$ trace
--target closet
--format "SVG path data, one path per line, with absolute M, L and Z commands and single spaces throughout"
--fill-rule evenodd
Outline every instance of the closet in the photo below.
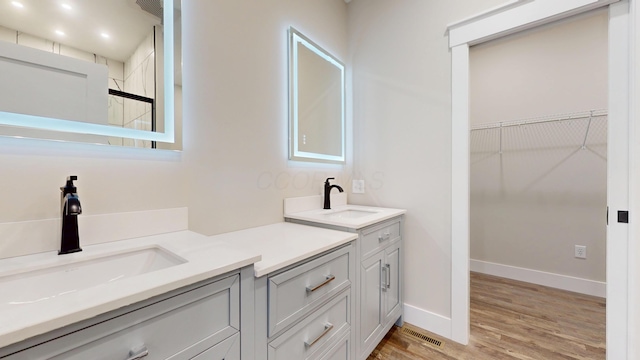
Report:
M 607 11 L 599 10 L 472 47 L 470 51 L 471 116 L 470 133 L 470 250 L 471 270 L 604 297 L 606 273 L 607 111 Z

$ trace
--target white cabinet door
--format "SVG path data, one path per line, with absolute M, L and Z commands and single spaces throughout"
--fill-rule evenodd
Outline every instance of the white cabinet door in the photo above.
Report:
M 386 277 L 385 282 L 386 291 L 384 291 L 384 323 L 393 322 L 397 319 L 401 305 L 400 301 L 401 297 L 401 288 L 400 283 L 401 279 L 400 272 L 400 255 L 401 253 L 400 244 L 399 242 L 394 245 L 389 247 L 385 250 L 385 267 L 384 276 Z
M 382 251 L 361 262 L 360 277 L 360 302 L 359 306 L 360 316 L 360 330 L 359 334 L 361 346 L 363 350 L 375 345 L 372 343 L 377 341 L 377 334 L 381 331 L 383 324 L 382 312 L 383 300 L 383 294 L 382 287 L 383 283 L 382 274 L 382 268 L 384 264 L 384 251 Z

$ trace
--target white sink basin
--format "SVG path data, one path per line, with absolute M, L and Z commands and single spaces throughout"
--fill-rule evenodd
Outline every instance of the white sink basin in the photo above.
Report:
M 185 263 L 185 260 L 160 247 L 149 247 L 85 260 L 81 260 L 65 264 L 33 269 L 23 272 L 4 276 L 0 276 L 0 305 L 19 305 L 39 302 L 99 285 Z
M 372 215 L 378 213 L 374 211 L 357 210 L 353 209 L 347 209 L 345 210 L 339 211 L 328 214 L 326 214 L 326 216 L 332 218 L 351 219 L 360 218 L 366 216 Z

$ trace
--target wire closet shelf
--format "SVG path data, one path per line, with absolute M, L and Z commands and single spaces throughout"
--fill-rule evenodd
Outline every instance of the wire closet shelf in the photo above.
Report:
M 606 109 L 600 109 L 571 113 L 559 114 L 525 119 L 472 126 L 470 130 L 471 152 L 476 154 L 485 153 L 497 153 L 502 154 L 506 151 L 513 151 L 534 150 L 569 147 L 578 147 L 582 149 L 604 147 L 602 155 L 606 158 L 606 137 L 608 113 Z

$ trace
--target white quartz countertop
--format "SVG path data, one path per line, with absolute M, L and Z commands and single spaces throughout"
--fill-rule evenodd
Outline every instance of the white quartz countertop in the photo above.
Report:
M 261 260 L 260 248 L 242 247 L 189 231 L 176 232 L 94 245 L 84 247 L 82 252 L 58 256 L 56 251 L 0 260 L 0 292 L 3 286 L 4 276 L 45 267 L 56 266 L 138 249 L 158 247 L 173 253 L 187 262 L 138 275 L 122 278 L 115 281 L 28 302 L 3 301 L 0 305 L 0 348 L 125 306 L 252 264 Z
M 263 259 L 254 264 L 255 277 L 263 276 L 310 257 L 357 239 L 357 234 L 353 233 L 332 230 L 297 224 L 283 222 L 264 226 L 212 236 L 213 240 L 225 242 L 243 248 L 248 248 L 261 254 Z
M 319 209 L 315 209 L 296 212 L 285 212 L 284 217 L 287 219 L 292 219 L 328 225 L 357 230 L 373 224 L 405 214 L 406 210 L 402 209 L 386 208 L 356 205 L 344 204 L 333 206 L 330 210 Z

